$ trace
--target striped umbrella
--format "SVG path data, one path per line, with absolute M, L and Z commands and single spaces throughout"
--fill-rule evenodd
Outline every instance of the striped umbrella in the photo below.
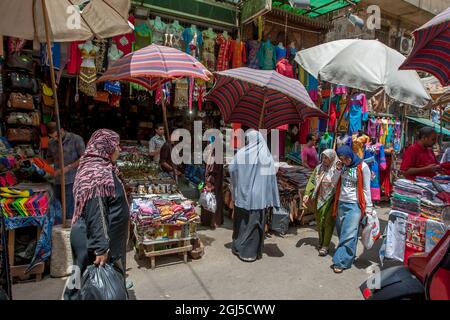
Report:
M 297 124 L 310 117 L 328 117 L 325 113 L 318 109 L 309 96 L 303 85 L 297 80 L 286 77 L 274 71 L 265 71 L 246 68 L 237 68 L 215 73 L 216 84 L 206 97 L 207 100 L 213 102 L 219 107 L 225 122 L 239 123 L 254 128 L 273 129 L 286 124 Z
M 136 83 L 150 90 L 162 89 L 162 84 L 171 80 L 185 77 L 198 78 L 208 81 L 212 74 L 198 61 L 194 57 L 174 48 L 152 44 L 146 47 L 131 53 L 117 60 L 98 80 L 98 82 L 107 81 L 126 81 Z M 169 130 L 167 120 L 167 114 L 165 100 L 162 99 L 163 116 L 167 139 L 169 140 Z
M 449 77 L 450 79 L 450 7 L 443 12 L 418 29 L 413 32 L 415 40 L 414 46 L 411 53 L 405 61 L 399 68 L 403 70 L 408 70 L 412 69 L 427 72 L 438 78 L 442 85 L 446 86 L 450 84 Z
M 118 80 L 132 82 L 139 84 L 150 90 L 157 89 L 161 84 L 174 79 L 185 77 L 199 78 L 208 81 L 212 74 L 198 61 L 194 57 L 174 48 L 152 44 L 146 47 L 131 53 L 117 60 L 97 81 L 100 82 L 109 80 L 114 81 Z

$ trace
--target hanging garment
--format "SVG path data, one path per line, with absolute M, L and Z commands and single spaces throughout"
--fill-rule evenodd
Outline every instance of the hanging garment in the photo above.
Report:
M 336 85 L 333 90 L 333 93 L 336 95 L 342 95 L 347 94 L 347 87 L 342 85 Z
M 310 132 L 310 120 L 308 119 L 303 122 L 299 124 L 299 128 L 300 128 L 298 136 L 299 139 L 298 140 L 301 145 L 305 144 L 307 143 L 306 138 L 307 136 Z
M 54 69 L 59 71 L 60 67 L 61 49 L 61 45 L 62 44 L 53 42 L 51 46 L 53 61 Z M 41 66 L 44 67 L 49 67 L 50 63 L 47 51 L 47 44 L 41 44 L 40 52 L 41 54 Z
M 185 46 L 185 52 L 195 57 L 199 57 L 199 53 L 201 52 L 203 41 L 202 33 L 198 30 L 190 27 L 183 30 L 182 36 Z
M 386 145 L 387 137 L 389 133 L 389 120 L 386 119 L 382 119 L 381 122 L 380 139 L 380 143 Z
M 255 40 L 250 40 L 252 41 L 247 41 L 246 45 L 247 55 L 247 66 L 250 68 L 256 69 L 260 69 L 258 57 L 258 52 L 260 48 L 261 44 L 260 42 Z
M 377 123 L 376 119 L 372 117 L 368 122 L 368 128 L 367 132 L 370 137 L 378 137 L 377 127 Z M 378 143 L 378 138 L 377 141 Z
M 408 216 L 406 227 L 406 233 L 405 250 L 404 263 L 407 264 L 409 256 L 415 253 L 421 253 L 425 251 L 425 237 L 426 223 L 426 219 L 417 216 L 409 215 Z
M 175 88 L 174 107 L 180 108 L 180 109 L 185 107 L 188 106 L 189 99 L 188 96 L 188 82 L 186 78 L 174 81 L 175 85 Z
M 134 51 L 136 51 L 145 47 L 151 44 L 152 42 L 152 32 L 147 23 L 143 23 L 135 27 L 135 30 L 134 34 L 135 40 L 134 47 Z
M 258 53 L 258 57 L 261 69 L 264 70 L 274 70 L 276 65 L 276 53 L 275 46 L 269 41 L 267 41 L 262 44 Z
M 366 145 L 366 149 L 364 153 L 364 159 L 372 159 L 368 163 L 369 167 L 371 171 L 371 192 L 372 200 L 379 201 L 381 200 L 380 172 L 386 170 L 386 159 L 385 157 L 384 146 L 378 143 L 373 145 Z
M 322 118 L 320 118 L 319 121 L 319 132 L 323 132 L 322 133 L 327 131 L 327 121 L 329 120 Z M 327 114 L 328 114 L 329 106 L 330 102 L 330 98 L 327 98 L 323 99 L 323 102 L 321 106 L 321 110 Z
M 285 59 L 287 56 L 287 49 L 284 47 L 276 46 L 275 51 L 276 49 L 276 58 L 277 62 L 282 59 Z
M 90 43 L 85 44 L 80 46 L 81 55 L 83 60 L 80 68 L 79 83 L 79 90 L 85 94 L 94 97 L 97 91 L 96 88 L 97 73 L 95 61 L 98 50 L 98 48 Z
M 314 102 L 318 101 L 318 88 L 319 84 L 317 79 L 315 77 L 308 73 L 308 92 L 311 98 Z
M 215 59 L 215 45 L 217 36 L 213 33 L 208 32 L 210 31 L 204 31 L 203 34 L 203 40 L 202 61 L 203 63 L 209 71 L 215 71 L 216 62 Z
M 174 24 L 170 24 L 167 29 L 168 37 L 168 46 L 175 48 L 179 50 L 183 51 L 182 46 L 182 34 L 184 30 L 184 28 L 180 25 Z
M 325 134 L 321 139 L 319 143 L 319 147 L 318 154 L 321 155 L 323 151 L 327 150 L 328 149 L 332 149 L 333 142 L 333 138 L 331 135 Z
M 221 33 L 217 37 L 216 41 L 219 46 L 219 53 L 217 58 L 217 62 L 216 71 L 221 71 L 228 70 L 229 68 L 229 63 L 231 56 L 231 41 L 229 38 L 225 38 Z
M 152 33 L 152 40 L 153 44 L 160 45 L 164 45 L 165 39 L 165 35 L 167 32 L 167 27 L 165 23 L 159 20 L 159 21 L 155 19 L 156 20 L 147 20 L 147 24 Z
M 337 148 L 342 147 L 340 146 L 346 145 L 351 146 L 351 137 L 347 135 L 343 136 L 343 137 L 341 136 L 337 137 L 336 144 Z
M 357 156 L 362 159 L 364 159 L 364 155 L 365 145 L 369 143 L 370 142 L 370 138 L 366 135 L 362 135 L 360 136 L 357 134 L 356 134 L 352 136 L 352 149 Z
M 108 51 L 108 68 L 110 68 L 112 64 L 124 55 L 124 54 L 118 47 L 113 45 L 113 46 L 110 47 Z
M 279 60 L 276 66 L 276 71 L 281 74 L 285 76 L 290 78 L 294 78 L 293 69 L 292 65 L 290 64 L 288 60 L 284 58 L 284 59 Z
M 233 40 L 231 46 L 232 66 L 232 68 L 238 68 L 243 66 L 246 62 L 246 53 L 245 46 L 244 42 L 235 40 Z
M 69 50 L 67 68 L 67 73 L 72 75 L 76 75 L 79 74 L 80 68 L 82 61 L 81 52 L 79 48 L 79 46 L 85 41 L 74 41 L 76 42 L 71 42 L 69 46 Z
M 97 73 L 102 73 L 106 71 L 106 67 L 107 57 L 108 52 L 106 48 L 106 41 L 101 39 L 95 39 L 94 38 L 93 43 L 98 49 L 98 51 L 96 55 L 96 67 Z
M 112 38 L 112 40 L 116 45 L 119 50 L 125 55 L 132 52 L 132 46 L 135 41 L 135 33 L 132 31 L 126 34 L 116 36 Z M 135 19 L 133 15 L 130 15 L 128 19 L 128 20 L 134 27 L 135 23 Z
M 337 119 L 339 119 L 340 115 L 340 106 L 339 102 L 341 97 L 339 96 L 334 96 L 330 104 L 329 116 L 328 125 L 328 131 L 331 132 L 335 132 Z
M 366 95 L 362 93 L 361 94 L 353 95 L 351 99 L 349 107 L 349 111 L 346 113 L 346 117 L 349 121 L 349 127 L 348 131 L 350 135 L 362 129 L 362 122 L 368 120 L 368 115 Z
M 385 146 L 389 148 L 390 147 L 392 146 L 393 142 L 394 132 L 394 128 L 395 122 L 391 121 L 393 120 L 388 120 L 388 133 L 386 137 L 386 142 Z

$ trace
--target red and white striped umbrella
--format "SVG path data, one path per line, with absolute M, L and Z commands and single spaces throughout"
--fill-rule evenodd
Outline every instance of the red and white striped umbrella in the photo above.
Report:
M 324 118 L 328 116 L 314 104 L 303 85 L 297 80 L 286 77 L 274 71 L 257 70 L 243 67 L 215 73 L 217 82 L 214 87 L 205 98 L 219 107 L 225 122 L 239 123 L 254 128 L 274 129 L 284 124 L 297 124 L 311 117 L 320 117 Z
M 98 80 L 98 82 L 107 81 L 124 81 L 133 82 L 141 85 L 150 90 L 157 89 L 159 85 L 168 81 L 179 78 L 186 77 L 199 78 L 208 81 L 212 74 L 197 60 L 194 57 L 174 48 L 152 44 L 151 45 L 129 54 L 116 61 Z

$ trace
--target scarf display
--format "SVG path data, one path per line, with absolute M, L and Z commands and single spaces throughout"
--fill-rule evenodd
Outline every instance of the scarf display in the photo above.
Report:
M 95 132 L 89 141 L 84 155 L 81 157 L 79 167 L 75 178 L 74 189 L 75 208 L 72 223 L 75 223 L 81 214 L 87 201 L 96 197 L 115 197 L 116 192 L 115 187 L 113 173 L 118 176 L 119 172 L 116 166 L 111 160 L 111 156 L 119 145 L 120 139 L 119 135 L 113 131 L 105 129 L 100 129 Z
M 335 191 L 336 186 L 340 176 L 340 170 L 337 169 L 337 163 L 338 159 L 335 151 L 331 149 L 326 149 L 328 150 L 323 151 L 321 155 L 322 163 L 317 167 L 316 176 L 316 183 L 315 188 L 312 196 L 314 200 L 317 196 L 317 207 L 320 208 L 332 197 Z M 332 161 L 331 165 L 327 167 L 323 162 L 323 156 L 325 156 Z

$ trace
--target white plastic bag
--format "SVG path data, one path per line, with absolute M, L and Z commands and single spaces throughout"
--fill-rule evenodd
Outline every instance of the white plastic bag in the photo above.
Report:
M 200 196 L 199 203 L 204 209 L 209 211 L 213 213 L 215 213 L 217 204 L 216 205 L 216 201 L 215 194 L 212 192 L 202 192 Z
M 362 232 L 361 240 L 365 249 L 371 249 L 376 240 L 380 238 L 381 234 L 380 229 L 380 225 L 379 220 L 377 216 L 376 211 L 372 211 L 372 213 L 367 213 L 366 216 L 367 219 L 366 224 Z

